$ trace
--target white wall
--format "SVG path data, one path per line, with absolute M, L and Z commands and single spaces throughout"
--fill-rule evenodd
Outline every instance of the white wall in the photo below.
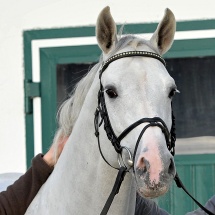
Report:
M 94 25 L 98 14 L 103 7 L 107 5 L 111 7 L 112 14 L 116 22 L 121 23 L 132 23 L 155 22 L 159 21 L 163 15 L 164 10 L 167 6 L 173 11 L 176 17 L 177 21 L 185 20 L 208 19 L 215 19 L 215 0 L 207 0 L 198 2 L 194 0 L 183 0 L 179 1 L 169 0 L 152 0 L 148 1 L 138 0 L 133 1 L 123 0 L 31 0 L 9 0 L 5 1 L 1 0 L 0 19 L 0 97 L 1 101 L 0 110 L 0 172 L 24 172 L 26 168 L 25 163 L 25 135 L 24 112 L 24 97 L 23 82 L 24 78 L 23 57 L 23 41 L 22 34 L 24 30 L 65 27 Z

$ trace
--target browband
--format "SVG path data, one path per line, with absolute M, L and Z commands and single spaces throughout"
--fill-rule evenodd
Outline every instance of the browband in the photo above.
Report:
M 116 60 L 127 57 L 138 56 L 154 58 L 158 60 L 165 66 L 166 66 L 166 63 L 164 59 L 158 54 L 152 52 L 144 51 L 126 51 L 128 52 L 124 52 L 117 54 L 116 54 L 111 57 L 106 61 L 104 63 L 100 71 L 100 78 L 102 74 L 103 73 L 110 63 Z

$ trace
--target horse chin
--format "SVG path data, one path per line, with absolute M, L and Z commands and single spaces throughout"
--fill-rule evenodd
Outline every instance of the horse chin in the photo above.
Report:
M 172 179 L 171 177 L 165 180 L 162 180 L 162 179 L 155 183 L 155 181 L 151 182 L 149 179 L 149 177 L 137 177 L 136 180 L 138 187 L 138 192 L 140 195 L 141 196 L 145 198 L 149 198 L 151 199 L 156 198 L 165 194 L 169 189 Z
M 145 198 L 152 199 L 156 198 L 165 194 L 169 189 L 169 187 L 167 186 L 162 186 L 164 187 L 160 187 L 159 189 L 150 188 L 142 187 L 138 189 L 138 191 L 139 195 Z

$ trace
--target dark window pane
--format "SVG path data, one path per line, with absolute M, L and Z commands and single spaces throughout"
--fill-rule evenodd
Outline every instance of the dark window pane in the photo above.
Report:
M 205 136 L 215 136 L 215 57 L 209 57 L 199 58 L 194 58 L 167 59 L 167 68 L 171 76 L 175 79 L 178 89 L 181 93 L 176 95 L 173 101 L 174 111 L 176 118 L 176 129 L 177 137 L 184 138 L 190 137 Z
M 87 74 L 90 69 L 95 64 L 61 64 L 57 65 L 57 97 L 58 107 L 71 95 L 72 91 L 77 83 Z

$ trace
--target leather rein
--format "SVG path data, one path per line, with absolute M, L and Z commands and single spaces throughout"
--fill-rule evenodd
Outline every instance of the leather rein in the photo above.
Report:
M 97 138 L 99 151 L 104 161 L 110 166 L 118 171 L 115 183 L 109 196 L 104 206 L 100 215 L 105 215 L 107 214 L 115 196 L 119 191 L 122 182 L 127 172 L 132 168 L 134 169 L 133 165 L 137 150 L 141 139 L 146 129 L 152 126 L 156 126 L 160 128 L 165 136 L 167 147 L 171 154 L 174 156 L 175 152 L 175 143 L 176 139 L 175 126 L 175 118 L 172 109 L 172 125 L 170 133 L 165 123 L 162 119 L 158 117 L 148 118 L 142 118 L 132 124 L 128 127 L 117 137 L 111 125 L 107 110 L 105 101 L 104 90 L 101 80 L 102 75 L 110 63 L 119 59 L 127 57 L 133 57 L 137 56 L 153 58 L 159 60 L 165 67 L 166 65 L 165 60 L 159 55 L 155 53 L 146 51 L 129 51 L 114 55 L 104 62 L 99 73 L 100 84 L 100 88 L 98 94 L 98 105 L 95 112 L 94 124 L 95 128 L 95 135 Z M 110 164 L 102 153 L 99 135 L 99 128 L 104 122 L 104 129 L 106 132 L 108 138 L 112 144 L 115 150 L 118 154 L 118 159 L 119 167 L 115 167 Z M 121 146 L 120 142 L 125 136 L 135 128 L 142 123 L 148 123 L 141 131 L 136 143 L 133 156 L 129 149 L 125 146 Z M 182 183 L 177 173 L 174 179 L 178 187 L 183 189 L 195 202 L 200 208 L 210 215 L 215 215 L 209 211 L 196 200 L 191 196 Z M 127 152 L 129 156 L 127 163 L 123 161 L 122 154 L 124 149 Z M 102 120 L 99 122 L 99 118 Z

